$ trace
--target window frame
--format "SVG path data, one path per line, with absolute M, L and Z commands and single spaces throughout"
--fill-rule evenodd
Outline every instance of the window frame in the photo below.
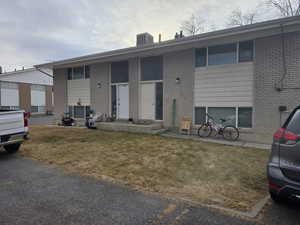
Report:
M 68 112 L 71 118 L 72 116 L 75 119 L 87 119 L 85 118 L 90 115 L 88 113 L 87 110 L 88 107 L 91 112 L 91 108 L 90 105 L 68 105 Z M 75 113 L 74 115 L 75 109 L 74 111 L 75 107 L 84 107 L 84 117 L 75 117 Z M 71 113 L 70 111 L 71 108 Z
M 231 65 L 239 64 L 241 63 L 245 63 L 254 62 L 255 58 L 255 40 L 251 39 L 250 40 L 246 40 L 230 43 L 221 44 L 208 46 L 203 46 L 195 49 L 194 53 L 195 55 L 194 64 L 195 62 L 195 68 L 199 68 L 216 66 Z M 234 63 L 232 64 L 223 64 L 213 65 L 209 65 L 209 56 L 208 51 L 209 53 L 209 48 L 217 46 L 227 45 L 231 45 L 229 44 L 235 44 L 236 46 L 236 52 L 235 50 L 236 59 Z M 246 42 L 250 42 L 251 40 L 253 44 L 252 55 L 252 60 L 248 61 L 241 61 L 239 60 L 240 56 L 239 51 L 240 47 L 240 43 Z M 196 60 L 197 54 L 196 55 L 197 50 L 199 50 L 201 49 L 206 49 L 206 64 L 203 66 L 197 66 L 196 61 L 197 63 L 197 58 Z
M 253 129 L 253 122 L 254 116 L 253 118 L 254 107 L 252 106 L 203 106 L 199 105 L 201 106 L 194 106 L 193 109 L 193 125 L 198 126 L 202 125 L 201 124 L 197 124 L 196 121 L 196 108 L 205 108 L 205 113 L 208 113 L 208 108 L 235 108 L 235 127 L 243 129 Z M 239 124 L 238 112 L 240 108 L 250 108 L 252 109 L 251 116 L 251 127 L 242 127 L 238 126 Z M 206 115 L 205 116 L 205 122 L 208 122 L 208 119 Z M 215 121 L 218 122 L 220 121 Z
M 67 80 L 83 80 L 90 79 L 90 65 L 81 65 L 83 66 L 68 67 L 67 70 Z M 80 68 L 78 67 L 83 67 L 83 72 L 84 78 L 82 79 L 74 79 L 74 68 Z M 70 76 L 69 71 L 71 71 L 71 75 Z M 86 72 L 89 71 L 88 76 Z M 88 69 L 88 70 L 86 69 L 87 67 Z

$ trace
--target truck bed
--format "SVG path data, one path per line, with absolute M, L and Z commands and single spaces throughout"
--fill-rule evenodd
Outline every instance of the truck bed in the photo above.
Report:
M 0 110 L 0 136 L 15 134 L 22 133 L 26 132 L 26 128 L 24 126 L 24 114 L 23 116 L 24 111 L 20 110 L 16 111 L 12 110 Z

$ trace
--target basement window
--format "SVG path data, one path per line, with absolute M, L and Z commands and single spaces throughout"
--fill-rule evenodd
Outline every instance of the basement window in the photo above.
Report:
M 76 119 L 83 119 L 87 117 L 88 115 L 89 117 L 90 111 L 90 106 L 69 106 L 68 109 L 70 117 L 72 117 Z
M 128 61 L 122 61 L 118 62 L 115 62 L 111 63 L 111 83 L 128 83 L 129 79 L 129 66 Z
M 146 57 L 141 59 L 141 81 L 151 81 L 155 80 L 158 81 L 163 80 L 163 58 L 160 56 L 153 56 L 149 57 Z

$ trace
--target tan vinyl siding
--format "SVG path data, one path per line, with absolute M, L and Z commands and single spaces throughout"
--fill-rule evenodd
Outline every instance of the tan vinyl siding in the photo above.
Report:
M 195 76 L 194 105 L 197 106 L 213 106 L 217 107 L 244 106 L 253 106 L 253 63 L 239 63 L 241 64 L 228 65 L 203 67 L 195 69 Z
M 80 99 L 80 101 L 81 105 L 85 105 L 89 106 L 90 104 L 90 79 L 87 79 L 83 80 L 68 80 L 67 85 L 67 91 L 68 101 L 68 105 L 77 105 Z

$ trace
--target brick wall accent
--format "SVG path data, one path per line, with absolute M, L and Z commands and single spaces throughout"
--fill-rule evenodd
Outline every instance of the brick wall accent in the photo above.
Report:
M 281 104 L 287 106 L 289 112 L 294 109 L 293 108 L 300 104 L 300 89 L 290 89 L 293 88 L 300 88 L 300 32 L 295 33 L 289 33 L 284 35 L 284 43 L 286 56 L 287 74 L 283 82 L 283 90 L 279 92 L 275 88 L 276 83 L 281 79 L 284 70 L 282 56 L 282 44 L 280 35 L 255 40 L 255 53 L 254 90 L 255 90 L 254 95 L 254 139 L 258 142 L 271 143 L 273 133 L 279 128 L 281 123 L 283 123 L 288 114 L 289 113 L 282 113 L 281 117 L 278 108 Z

